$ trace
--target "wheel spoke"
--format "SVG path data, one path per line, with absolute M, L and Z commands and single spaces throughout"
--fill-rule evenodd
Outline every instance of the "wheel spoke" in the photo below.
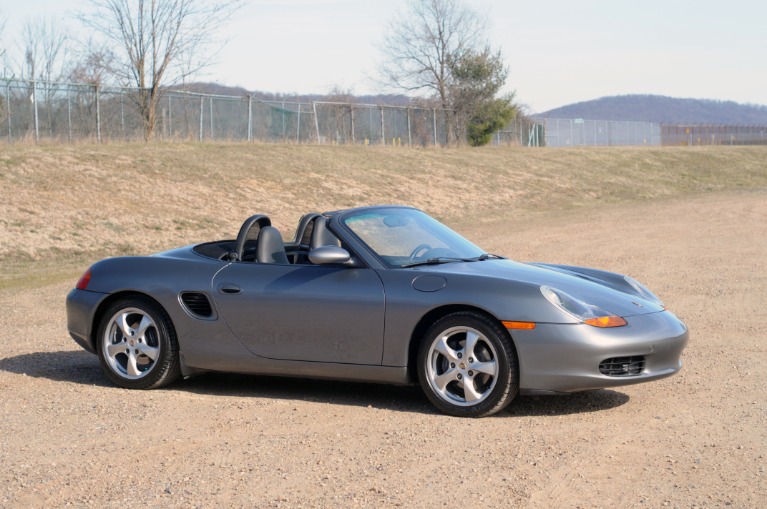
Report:
M 141 374 L 137 367 L 136 360 L 136 356 L 132 349 L 129 353 L 127 362 L 126 367 L 127 374 L 131 376 L 137 376 Z
M 434 348 L 434 350 L 446 357 L 449 361 L 458 362 L 457 352 L 453 349 L 447 344 L 447 337 L 442 337 L 437 343 Z
M 437 376 L 434 380 L 436 384 L 440 391 L 444 392 L 447 385 L 452 381 L 457 380 L 456 376 L 459 370 L 452 369 L 447 371 L 441 375 Z
M 120 330 L 124 338 L 130 337 L 130 325 L 127 323 L 127 319 L 130 313 L 120 313 L 115 319 L 115 323 Z
M 471 379 L 469 379 L 464 381 L 463 387 L 464 391 L 464 397 L 467 403 L 476 401 L 482 398 L 483 394 L 479 393 L 474 386 L 474 381 Z
M 149 327 L 153 325 L 153 321 L 147 315 L 143 315 L 140 323 L 136 332 L 136 337 L 140 338 L 145 340 L 145 335 L 146 331 Z
M 109 344 L 107 347 L 107 352 L 109 357 L 113 358 L 117 355 L 121 353 L 125 353 L 126 348 L 126 344 L 123 342 L 113 344 Z
M 473 357 L 475 356 L 474 349 L 476 345 L 479 338 L 478 334 L 472 331 L 466 331 L 466 338 L 464 348 L 464 354 L 465 358 Z
M 478 372 L 493 376 L 497 376 L 497 362 L 494 360 L 486 362 L 480 362 L 472 364 L 471 367 L 473 370 Z
M 136 345 L 136 346 L 140 352 L 148 357 L 153 361 L 156 361 L 159 354 L 159 348 L 150 346 L 145 343 L 140 343 Z

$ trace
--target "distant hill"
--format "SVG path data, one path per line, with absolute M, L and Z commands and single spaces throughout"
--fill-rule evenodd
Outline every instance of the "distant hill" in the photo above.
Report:
M 724 101 L 700 99 L 676 98 L 654 95 L 624 95 L 607 97 L 572 104 L 553 109 L 534 116 L 554 118 L 578 118 L 599 120 L 640 121 L 662 123 L 678 123 L 748 125 L 767 125 L 767 106 L 737 103 L 732 101 Z
M 266 101 L 306 102 L 319 101 L 348 102 L 363 104 L 370 104 L 396 106 L 407 106 L 411 103 L 411 99 L 405 95 L 397 94 L 364 95 L 336 94 L 296 94 L 276 93 L 257 91 L 249 91 L 242 87 L 235 87 L 214 83 L 193 83 L 178 86 L 168 87 L 175 90 L 182 90 L 190 92 L 230 96 L 243 96 L 250 95 L 255 98 Z

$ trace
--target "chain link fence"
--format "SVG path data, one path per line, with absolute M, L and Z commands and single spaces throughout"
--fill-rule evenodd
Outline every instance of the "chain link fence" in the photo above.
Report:
M 661 146 L 661 124 L 645 122 L 611 121 L 576 119 L 540 118 L 536 121 L 542 125 L 545 136 L 544 145 L 550 147 L 587 146 Z
M 662 145 L 673 146 L 720 145 L 767 145 L 767 126 L 751 125 L 713 125 L 695 124 L 679 125 L 663 124 L 661 128 Z
M 643 122 L 547 118 L 537 118 L 536 121 L 542 130 L 543 143 L 536 145 L 532 136 L 528 145 L 553 147 L 582 146 L 662 146 L 731 145 L 767 145 L 767 126 L 753 125 L 742 126 L 732 125 L 678 124 L 666 124 Z
M 153 139 L 168 141 L 217 140 L 310 143 L 323 143 L 419 146 L 443 145 L 448 142 L 445 110 L 437 109 L 359 104 L 353 103 L 266 101 L 250 96 L 228 96 L 164 90 L 158 102 Z M 136 89 L 12 80 L 0 80 L 0 132 L 9 142 L 30 141 L 137 141 L 145 138 L 144 122 L 137 107 L 141 98 Z
M 492 144 L 499 146 L 523 146 L 536 147 L 543 146 L 545 141 L 544 134 L 544 126 L 534 119 L 522 116 L 517 116 L 507 127 L 495 133 L 492 140 Z
M 449 112 L 439 109 L 319 101 L 311 102 L 265 101 L 252 96 L 230 96 L 163 90 L 157 106 L 153 139 L 165 141 L 252 141 L 296 143 L 388 145 L 403 146 L 439 146 L 449 144 L 447 116 Z M 138 89 L 0 79 L 0 135 L 10 143 L 24 141 L 92 141 L 140 141 L 145 139 L 145 125 L 138 108 L 142 95 Z M 638 122 L 548 118 L 530 118 L 521 116 L 493 136 L 493 145 L 540 146 L 552 147 L 589 146 L 731 145 L 767 144 L 767 126 L 678 125 Z

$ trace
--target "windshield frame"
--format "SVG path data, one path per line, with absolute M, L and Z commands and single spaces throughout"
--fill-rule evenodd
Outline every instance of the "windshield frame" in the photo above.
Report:
M 441 222 L 422 211 L 412 207 L 392 205 L 386 206 L 366 207 L 345 211 L 337 216 L 338 225 L 344 229 L 346 233 L 364 246 L 369 253 L 387 269 L 400 269 L 413 262 L 424 261 L 435 258 L 442 260 L 440 263 L 471 261 L 484 255 L 485 251 Z M 388 218 L 397 216 L 403 217 L 407 220 L 404 224 L 385 225 L 391 228 L 413 224 L 425 231 L 425 237 L 429 236 L 434 240 L 440 241 L 444 246 L 427 250 L 421 255 L 413 258 L 402 252 L 394 254 L 387 254 L 383 253 L 373 245 L 375 239 L 369 235 L 365 235 L 360 229 L 354 226 L 355 220 L 363 220 L 371 217 L 379 219 Z M 425 243 L 419 240 L 418 244 Z M 428 265 L 424 263 L 415 265 Z M 435 250 L 439 255 L 434 255 Z

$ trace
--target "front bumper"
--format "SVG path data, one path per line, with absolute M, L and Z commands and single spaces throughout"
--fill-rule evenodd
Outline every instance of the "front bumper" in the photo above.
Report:
M 93 339 L 92 329 L 94 321 L 94 316 L 99 305 L 108 294 L 106 294 L 84 290 L 73 289 L 67 296 L 66 302 L 67 318 L 67 326 L 70 336 L 85 350 L 95 354 L 96 348 Z
M 669 311 L 626 317 L 628 325 L 614 328 L 598 328 L 583 324 L 538 324 L 534 330 L 516 330 L 512 332 L 519 359 L 520 379 L 520 389 L 522 393 L 555 392 L 564 393 L 641 383 L 670 376 L 678 372 L 682 365 L 680 356 L 688 340 L 688 331 L 685 325 Z M 644 356 L 644 368 L 641 373 L 622 376 L 611 376 L 600 373 L 599 364 L 609 358 Z

